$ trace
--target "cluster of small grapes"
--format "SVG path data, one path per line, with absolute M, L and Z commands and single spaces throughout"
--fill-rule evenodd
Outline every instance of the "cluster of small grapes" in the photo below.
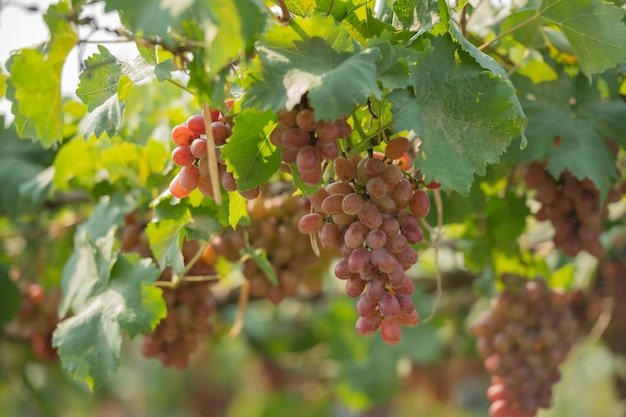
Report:
M 316 234 L 322 247 L 326 249 L 340 249 L 341 258 L 334 271 L 337 278 L 346 280 L 346 292 L 349 296 L 358 297 L 356 331 L 364 336 L 375 332 L 380 326 L 382 339 L 389 344 L 398 344 L 402 335 L 401 325 L 414 326 L 419 322 L 419 316 L 409 296 L 414 292 L 414 284 L 405 272 L 418 261 L 418 254 L 410 245 L 423 242 L 424 234 L 417 219 L 427 215 L 430 207 L 430 200 L 425 190 L 416 187 L 416 182 L 393 161 L 403 158 L 409 147 L 409 140 L 404 137 L 397 137 L 388 144 L 383 155 L 378 153 L 373 157 L 337 158 L 334 162 L 334 170 L 337 181 L 320 188 L 310 198 L 314 211 L 302 217 L 298 224 L 300 231 L 306 234 Z
M 56 349 L 52 347 L 52 335 L 59 322 L 57 310 L 61 297 L 61 293 L 59 289 L 47 291 L 40 285 L 36 283 L 29 283 L 20 286 L 21 300 L 17 320 L 17 324 L 21 333 L 29 339 L 35 356 L 40 360 L 58 360 Z
M 567 294 L 548 288 L 543 280 L 539 279 L 530 281 L 515 275 L 502 276 L 506 290 L 493 298 L 490 311 L 471 327 L 473 334 L 477 337 L 476 346 L 479 353 L 484 360 L 485 369 L 492 375 L 492 384 L 486 392 L 491 403 L 490 412 L 491 417 L 534 417 L 540 408 L 549 408 L 551 404 L 552 387 L 560 378 L 558 366 L 566 357 L 573 344 L 577 330 L 577 323 L 571 311 Z
M 295 107 L 291 110 L 280 110 L 277 115 L 279 123 L 270 135 L 270 141 L 276 146 L 281 148 L 281 158 L 284 164 L 296 164 L 302 180 L 306 185 L 317 185 L 322 178 L 322 161 L 334 161 L 339 155 L 338 139 L 350 137 L 352 129 L 344 117 L 334 121 L 316 121 L 314 109 L 308 107 L 305 99 L 300 106 Z
M 193 282 L 184 281 L 175 287 L 163 287 L 163 296 L 166 302 L 167 310 L 167 316 L 158 324 L 153 333 L 145 335 L 142 347 L 142 354 L 149 358 L 158 357 L 164 366 L 170 366 L 182 369 L 188 365 L 190 356 L 196 351 L 201 337 L 212 333 L 212 325 L 208 320 L 215 310 L 214 304 L 209 286 L 210 282 L 205 281 Z M 123 251 L 138 253 L 143 257 L 153 257 L 147 238 L 144 232 L 147 222 L 138 220 L 136 214 L 132 213 L 126 216 L 124 225 L 121 232 L 121 245 Z M 216 273 L 214 267 L 216 259 L 211 249 L 208 245 L 202 252 L 197 261 L 189 271 L 189 275 L 212 275 Z M 184 241 L 182 250 L 185 262 L 188 263 L 198 252 L 201 248 L 197 241 Z M 171 282 L 171 270 L 167 267 L 158 280 L 167 282 Z
M 148 358 L 158 358 L 164 366 L 182 369 L 187 367 L 191 356 L 197 349 L 201 337 L 211 335 L 213 327 L 209 319 L 216 309 L 212 299 L 211 291 L 206 282 L 183 282 L 175 288 L 163 288 L 163 296 L 166 302 L 167 310 L 167 316 L 158 324 L 153 333 L 145 335 L 141 349 L 142 355 Z
M 306 198 L 285 193 L 267 197 L 262 192 L 261 197 L 249 203 L 250 225 L 227 231 L 212 238 L 211 245 L 216 254 L 232 262 L 238 261 L 247 240 L 251 247 L 264 250 L 278 280 L 278 285 L 273 285 L 265 273 L 253 259 L 249 258 L 243 262 L 243 274 L 250 284 L 250 294 L 255 297 L 266 297 L 276 305 L 284 298 L 301 293 L 320 293 L 323 275 L 330 265 L 332 254 L 324 253 L 317 257 L 310 244 L 310 238 L 298 232 L 297 225 L 298 220 L 309 211 L 310 206 Z
M 605 203 L 601 203 L 599 191 L 590 179 L 579 180 L 568 170 L 563 171 L 557 181 L 545 168 L 545 163 L 540 163 L 535 161 L 530 164 L 524 176 L 524 181 L 529 188 L 536 189 L 535 198 L 542 206 L 535 214 L 536 219 L 541 221 L 550 220 L 555 230 L 553 241 L 555 245 L 563 250 L 567 256 L 576 256 L 581 250 L 585 250 L 595 257 L 602 258 L 605 254 L 605 249 L 599 239 L 603 231 L 603 221 L 608 215 L 607 204 L 618 201 L 621 197 L 621 192 L 619 188 L 612 188 Z
M 213 198 L 214 194 L 212 186 L 208 157 L 205 120 L 202 114 L 197 114 L 189 117 L 186 122 L 173 128 L 170 136 L 177 146 L 173 151 L 171 157 L 174 163 L 182 167 L 180 171 L 172 180 L 169 186 L 170 193 L 177 198 L 183 198 L 187 196 L 196 188 L 205 196 Z M 228 191 L 237 191 L 237 185 L 233 173 L 227 171 L 225 163 L 220 157 L 220 147 L 225 144 L 232 133 L 232 128 L 219 111 L 214 110 L 210 113 L 212 122 L 210 127 L 216 147 L 217 169 L 220 183 Z M 244 198 L 253 199 L 259 195 L 259 188 L 239 192 Z

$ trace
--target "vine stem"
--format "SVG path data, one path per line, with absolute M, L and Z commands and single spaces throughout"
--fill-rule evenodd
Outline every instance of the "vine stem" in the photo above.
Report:
M 434 256 L 436 280 L 437 285 L 436 290 L 436 295 L 433 307 L 430 313 L 425 319 L 421 321 L 423 324 L 427 323 L 433 319 L 436 313 L 442 297 L 442 276 L 439 264 L 439 250 L 442 236 L 443 218 L 443 207 L 440 190 L 436 188 L 433 193 L 437 212 L 437 229 L 432 240 L 434 251 Z
M 291 14 L 284 0 L 278 0 L 279 5 L 281 9 L 281 21 L 286 22 L 287 22 L 292 19 L 291 18 Z
M 572 351 L 570 354 L 570 360 L 575 360 L 582 352 L 584 348 L 598 341 L 602 336 L 612 320 L 615 301 L 613 296 L 602 299 L 600 303 L 601 311 L 596 322 L 587 335 Z
M 498 41 L 509 34 L 523 27 L 539 18 L 538 14 L 520 23 L 501 33 L 492 39 L 484 43 L 477 48 L 481 51 L 490 46 L 494 43 Z
M 240 291 L 239 295 L 238 304 L 237 315 L 228 336 L 229 339 L 232 340 L 240 333 L 243 327 L 245 314 L 249 300 L 250 296 L 250 282 L 246 279 L 243 284 Z
M 211 126 L 212 121 L 211 114 L 211 110 L 209 104 L 203 104 L 203 109 L 202 113 L 205 121 L 205 128 L 207 139 L 207 149 L 210 178 L 215 202 L 219 207 L 222 203 L 219 176 L 217 162 L 215 141 Z
M 195 93 L 177 81 L 173 79 L 169 78 L 165 78 L 165 82 L 166 81 L 180 88 L 190 94 L 195 96 Z

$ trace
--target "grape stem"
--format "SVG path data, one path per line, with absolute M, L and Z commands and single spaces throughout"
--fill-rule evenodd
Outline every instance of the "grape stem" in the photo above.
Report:
M 594 325 L 585 338 L 573 348 L 570 354 L 570 359 L 575 361 L 577 356 L 581 354 L 585 348 L 595 343 L 600 339 L 612 320 L 615 301 L 613 296 L 601 299 L 600 303 L 601 311 Z
M 237 315 L 234 322 L 232 327 L 228 335 L 229 340 L 233 340 L 241 331 L 243 327 L 245 314 L 249 300 L 250 296 L 250 282 L 245 279 L 239 294 L 238 303 Z
M 283 22 L 288 22 L 291 18 L 291 14 L 284 0 L 278 0 L 279 5 L 281 9 L 281 13 L 282 15 L 280 20 Z
M 220 186 L 217 162 L 215 141 L 211 126 L 212 122 L 210 105 L 204 103 L 202 111 L 205 123 L 205 128 L 207 139 L 207 148 L 209 172 L 215 202 L 219 207 L 222 203 L 222 200 Z
M 433 319 L 437 311 L 442 295 L 442 276 L 439 264 L 439 250 L 442 236 L 443 218 L 443 208 L 441 196 L 439 188 L 432 191 L 433 192 L 437 214 L 437 228 L 434 232 L 434 238 L 431 239 L 434 250 L 434 260 L 436 279 L 437 284 L 436 291 L 436 295 L 432 310 L 426 318 L 420 322 L 427 323 Z M 432 227 L 428 225 L 431 231 Z

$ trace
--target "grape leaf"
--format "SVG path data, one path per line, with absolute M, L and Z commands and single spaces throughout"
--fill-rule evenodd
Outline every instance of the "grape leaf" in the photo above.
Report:
M 120 332 L 124 329 L 131 338 L 140 333 L 153 330 L 158 322 L 166 313 L 165 304 L 161 296 L 161 289 L 150 286 L 160 275 L 159 270 L 147 259 L 139 260 L 138 255 L 134 254 L 116 259 L 107 274 L 98 277 L 98 284 L 90 295 L 79 308 L 74 311 L 75 315 L 62 321 L 53 334 L 53 346 L 57 347 L 63 366 L 71 372 L 75 378 L 83 380 L 93 389 L 101 385 L 109 373 L 116 371 L 119 363 L 122 338 Z M 85 240 L 84 245 L 92 245 Z
M 288 27 L 276 26 L 267 32 L 259 44 L 258 51 L 263 67 L 262 74 L 251 74 L 258 79 L 249 88 L 245 104 L 265 110 L 272 109 L 277 111 L 283 108 L 291 109 L 300 102 L 303 95 L 308 92 L 308 97 L 318 120 L 334 120 L 343 115 L 350 115 L 356 103 L 365 103 L 369 96 L 380 98 L 381 94 L 376 77 L 376 63 L 381 55 L 377 48 L 362 49 L 352 42 L 347 31 L 331 17 L 315 14 L 306 19 L 300 18 L 292 19 Z
M 87 104 L 89 113 L 98 107 L 105 103 L 108 99 L 117 94 L 119 82 L 124 74 L 122 70 L 122 63 L 114 56 L 103 45 L 98 45 L 99 54 L 95 54 L 88 58 L 84 62 L 84 69 L 79 76 L 80 82 L 76 91 L 76 95 L 80 98 L 83 103 Z
M 10 75 L 7 81 L 6 97 L 12 102 L 12 112 L 15 116 L 15 123 L 20 137 L 40 141 L 46 148 L 63 139 L 63 120 L 61 86 L 61 72 L 67 56 L 78 40 L 78 36 L 74 27 L 65 17 L 70 11 L 70 1 L 64 0 L 50 7 L 44 17 L 46 23 L 50 31 L 51 41 L 38 49 L 23 49 L 12 55 L 6 63 Z
M 247 200 L 237 192 L 228 192 L 229 199 L 228 206 L 228 223 L 232 228 L 236 228 L 237 225 L 244 219 L 248 217 L 247 206 Z
M 123 118 L 123 113 L 124 103 L 119 98 L 118 94 L 116 93 L 106 100 L 103 104 L 99 106 L 92 112 L 87 115 L 80 123 L 80 130 L 86 140 L 93 135 L 99 139 L 105 132 L 110 137 L 115 136 L 122 126 Z
M 63 297 L 59 306 L 59 315 L 64 317 L 70 309 L 76 312 L 82 309 L 91 296 L 101 290 L 103 281 L 108 279 L 110 275 L 110 269 L 115 262 L 113 247 L 115 240 L 115 228 L 123 222 L 124 216 L 133 210 L 136 205 L 129 196 L 116 195 L 102 197 L 87 222 L 78 227 L 74 236 L 74 252 L 63 267 L 62 276 Z
M 379 42 L 377 43 L 368 43 L 368 46 L 375 46 L 380 50 L 381 58 L 377 65 L 378 69 L 378 79 L 383 86 L 391 90 L 395 89 L 408 87 L 411 82 L 410 75 L 412 66 L 416 64 L 418 53 L 413 50 L 393 45 L 389 42 Z
M 171 266 L 174 273 L 180 275 L 184 274 L 185 270 L 185 266 L 181 248 L 185 226 L 192 221 L 191 215 L 189 210 L 184 203 L 172 204 L 172 198 L 162 199 L 156 207 L 152 222 L 146 227 L 146 235 L 149 240 L 151 249 L 162 270 L 167 266 Z
M 487 70 L 448 35 L 431 38 L 433 48 L 423 52 L 411 75 L 412 88 L 391 92 L 388 97 L 392 104 L 396 129 L 412 131 L 421 138 L 420 151 L 414 160 L 416 167 L 422 170 L 427 180 L 436 179 L 443 187 L 467 194 L 473 181 L 473 174 L 485 175 L 485 164 L 498 162 L 499 158 L 513 138 L 521 134 L 525 126 L 525 120 L 520 112 L 515 92 L 508 80 Z
M 619 76 L 611 72 L 593 77 L 591 82 L 581 73 L 572 78 L 564 72 L 560 72 L 559 79 L 535 84 L 525 77 L 518 76 L 514 78 L 515 85 L 526 93 L 520 99 L 529 121 L 526 134 L 530 139 L 527 149 L 521 152 L 512 147 L 511 152 L 507 159 L 515 161 L 527 161 L 548 159 L 548 170 L 557 178 L 563 170 L 568 169 L 579 179 L 589 177 L 600 191 L 602 200 L 606 197 L 612 184 L 617 177 L 617 172 L 614 163 L 606 163 L 615 160 L 606 141 L 614 140 L 626 146 L 626 104 L 618 96 L 608 97 L 602 95 L 603 86 L 610 85 L 618 86 Z M 556 137 L 561 137 L 560 146 L 555 146 Z M 618 91 L 617 87 L 608 90 Z
M 145 36 L 149 36 L 154 35 L 164 37 L 166 36 L 170 27 L 177 24 L 185 15 L 196 0 L 179 0 L 175 1 L 149 0 L 135 0 L 131 1 L 123 0 L 105 0 L 105 12 L 119 12 L 123 17 L 124 22 L 134 31 L 139 32 Z
M 228 171 L 233 173 L 237 182 L 238 190 L 245 191 L 265 183 L 278 169 L 280 165 L 280 150 L 270 142 L 269 135 L 276 124 L 274 115 L 270 111 L 262 112 L 250 110 L 245 110 L 237 115 L 232 135 L 222 149 L 221 157 L 226 163 Z
M 430 30 L 435 22 L 433 17 L 439 13 L 438 0 L 398 0 L 393 3 L 393 10 L 402 28 L 415 32 L 422 33 Z
M 618 64 L 626 61 L 626 26 L 622 20 L 624 16 L 624 10 L 610 4 L 604 3 L 599 0 L 574 1 L 569 0 L 542 0 L 536 11 L 542 22 L 558 26 L 570 43 L 578 59 L 583 73 L 589 77 L 593 74 L 601 72 Z
M 18 287 L 9 277 L 9 269 L 7 265 L 3 263 L 0 263 L 0 327 L 3 327 L 6 323 L 10 322 L 18 311 L 20 302 L 20 293 Z

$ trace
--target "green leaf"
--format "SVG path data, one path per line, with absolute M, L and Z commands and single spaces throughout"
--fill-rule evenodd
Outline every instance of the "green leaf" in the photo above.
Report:
M 467 194 L 473 181 L 473 174 L 485 175 L 485 164 L 496 163 L 513 138 L 521 134 L 525 126 L 525 120 L 519 112 L 517 98 L 510 82 L 485 68 L 450 38 L 449 34 L 432 38 L 433 48 L 423 52 L 421 58 L 413 69 L 411 79 L 413 88 L 393 91 L 388 97 L 392 103 L 396 130 L 411 130 L 421 138 L 420 152 L 414 160 L 416 167 L 422 170 L 427 180 L 436 179 L 443 187 Z
M 157 36 L 166 36 L 169 27 L 177 24 L 185 16 L 185 12 L 194 4 L 195 0 L 178 0 L 175 2 L 166 2 L 159 0 L 135 0 L 131 1 L 121 0 L 105 0 L 105 12 L 119 12 L 133 31 L 140 32 L 146 36 L 156 35 Z
M 247 200 L 237 192 L 229 192 L 229 201 L 228 206 L 229 212 L 228 219 L 228 223 L 232 228 L 236 228 L 243 218 L 244 219 L 248 217 L 247 206 Z
M 75 378 L 86 381 L 92 390 L 101 385 L 109 373 L 116 371 L 119 363 L 122 338 L 120 332 L 124 329 L 131 338 L 139 333 L 151 331 L 166 314 L 165 304 L 161 296 L 161 290 L 150 285 L 160 276 L 159 270 L 147 259 L 139 260 L 138 255 L 133 255 L 120 258 L 115 262 L 107 275 L 99 277 L 98 287 L 75 312 L 75 315 L 61 322 L 53 334 L 53 346 L 57 347 L 63 366 L 70 371 Z
M 146 228 L 146 235 L 149 240 L 151 249 L 162 270 L 167 266 L 171 266 L 174 273 L 180 275 L 184 274 L 185 270 L 185 266 L 181 248 L 185 226 L 192 221 L 190 212 L 184 203 L 175 204 L 171 204 L 172 199 L 163 199 L 155 208 L 155 213 L 152 221 Z
M 278 286 L 279 282 L 274 268 L 267 258 L 267 254 L 265 250 L 261 249 L 256 249 L 252 247 L 246 247 L 246 253 L 255 264 L 261 269 L 268 279 L 272 285 Z
M 269 110 L 263 113 L 251 110 L 245 110 L 236 116 L 233 134 L 222 149 L 221 158 L 226 162 L 228 171 L 233 173 L 237 182 L 238 190 L 245 191 L 263 184 L 267 182 L 280 166 L 280 150 L 270 142 L 269 135 L 276 124 L 274 115 Z
M 98 107 L 104 104 L 110 98 L 117 94 L 119 82 L 124 74 L 122 70 L 122 63 L 114 56 L 103 45 L 98 45 L 99 54 L 95 54 L 84 61 L 85 68 L 79 76 L 80 82 L 76 91 L 76 95 L 88 106 L 88 111 L 92 112 Z
M 356 104 L 365 102 L 369 96 L 380 98 L 381 94 L 377 81 L 376 63 L 380 56 L 380 50 L 373 48 L 362 50 L 352 42 L 347 31 L 331 17 L 315 14 L 308 19 L 298 18 L 292 19 L 288 27 L 278 25 L 268 31 L 260 43 L 258 49 L 263 68 L 263 74 L 251 74 L 258 79 L 250 87 L 244 104 L 265 110 L 272 109 L 277 111 L 283 108 L 291 109 L 301 101 L 303 95 L 308 92 L 308 97 L 318 120 L 334 120 L 343 115 L 351 114 Z
M 70 11 L 70 6 L 68 0 L 64 0 L 59 3 L 50 7 L 44 17 L 46 23 L 50 31 L 51 41 L 41 49 L 23 49 L 12 55 L 6 65 L 10 75 L 7 81 L 7 89 L 6 96 L 12 103 L 12 112 L 15 116 L 15 123 L 20 137 L 40 141 L 46 148 L 63 139 L 63 120 L 61 86 L 61 73 L 67 56 L 78 40 L 78 36 L 74 27 L 65 17 Z
M 558 26 L 570 43 L 578 59 L 583 73 L 589 77 L 594 73 L 598 73 L 626 61 L 626 26 L 623 21 L 624 10 L 613 5 L 596 0 L 573 1 L 569 0 L 542 0 L 537 11 L 543 22 Z
M 103 280 L 107 280 L 110 274 L 110 269 L 116 260 L 113 248 L 115 241 L 115 229 L 123 222 L 124 216 L 135 208 L 135 203 L 127 196 L 115 195 L 102 197 L 88 221 L 77 228 L 74 237 L 74 252 L 63 267 L 62 276 L 63 297 L 59 307 L 59 315 L 64 316 L 70 309 L 76 312 L 82 309 L 88 299 L 101 290 Z
M 1 69 L 0 72 L 0 97 L 4 97 L 6 93 L 6 81 L 8 77 Z
M 613 85 L 609 90 L 618 91 L 619 76 L 611 72 L 592 78 L 591 83 L 582 73 L 572 78 L 562 71 L 558 80 L 534 84 L 527 78 L 518 76 L 514 78 L 515 83 L 524 93 L 520 100 L 530 123 L 525 134 L 531 139 L 523 152 L 512 147 L 507 159 L 518 162 L 548 159 L 548 170 L 557 178 L 563 170 L 568 169 L 579 179 L 587 177 L 593 181 L 600 191 L 602 200 L 606 197 L 611 186 L 617 176 L 614 158 L 606 142 L 614 140 L 622 145 L 626 145 L 626 105 L 615 92 L 613 96 L 603 95 L 602 91 Z M 560 146 L 553 146 L 557 137 L 561 138 Z
M 433 16 L 435 16 L 439 13 L 438 0 L 398 0 L 393 2 L 393 10 L 402 28 L 412 31 L 422 33 L 430 30 L 435 22 L 433 20 Z
M 3 263 L 0 263 L 0 327 L 3 327 L 7 323 L 11 321 L 18 311 L 20 302 L 20 293 L 17 285 L 13 282 L 9 276 L 9 267 Z
M 92 134 L 99 139 L 105 132 L 110 137 L 115 136 L 122 126 L 124 103 L 120 101 L 118 94 L 116 93 L 99 106 L 92 112 L 87 115 L 82 121 L 80 125 L 80 129 L 86 139 L 90 138 Z

